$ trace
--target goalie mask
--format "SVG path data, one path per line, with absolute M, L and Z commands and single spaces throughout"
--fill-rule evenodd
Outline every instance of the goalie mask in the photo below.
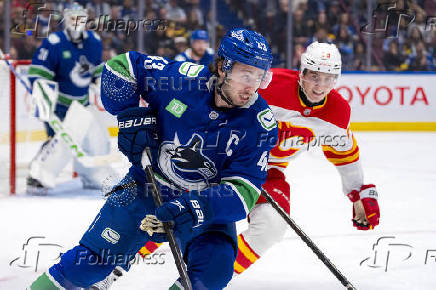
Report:
M 83 33 L 86 29 L 86 24 L 88 15 L 86 10 L 82 6 L 75 2 L 68 8 L 64 9 L 64 14 L 63 12 L 65 29 L 66 29 L 72 41 L 77 43 L 81 41 Z

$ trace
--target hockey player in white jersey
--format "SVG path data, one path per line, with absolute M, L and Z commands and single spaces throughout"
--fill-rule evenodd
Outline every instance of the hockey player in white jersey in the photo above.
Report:
M 321 146 L 325 156 L 336 168 L 341 177 L 344 195 L 350 199 L 352 212 L 351 221 L 353 226 L 358 230 L 371 230 L 379 224 L 380 213 L 375 185 L 364 183 L 363 169 L 359 157 L 359 148 L 350 128 L 350 120 L 351 110 L 349 104 L 337 91 L 333 89 L 341 73 L 341 56 L 335 44 L 313 42 L 301 58 L 301 67 L 299 72 L 287 69 L 272 69 L 275 77 L 267 89 L 259 91 L 271 108 L 278 123 L 279 131 L 279 143 L 270 151 L 267 179 L 263 187 L 286 212 L 290 214 L 290 186 L 285 177 L 284 170 L 300 154 L 315 146 Z M 261 196 L 249 215 L 249 228 L 238 236 L 238 253 L 234 268 L 235 274 L 240 274 L 254 263 L 274 245 L 281 241 L 288 226 L 280 216 L 265 199 Z M 309 191 L 306 194 L 316 194 Z
M 94 106 L 90 106 L 88 92 L 91 82 L 98 82 L 103 66 L 102 59 L 102 45 L 99 37 L 95 32 L 86 30 L 87 11 L 77 3 L 73 3 L 70 7 L 64 10 L 64 30 L 50 34 L 42 43 L 35 53 L 29 71 L 29 78 L 33 85 L 33 97 L 37 107 L 37 115 L 45 124 L 48 139 L 31 162 L 29 175 L 27 179 L 27 193 L 41 193 L 55 186 L 55 180 L 59 173 L 68 163 L 71 159 L 71 144 L 67 145 L 64 134 L 55 133 L 51 119 L 53 115 L 63 122 L 63 126 L 68 131 L 68 135 L 89 156 L 110 154 L 110 142 L 107 130 L 99 119 L 98 113 Z M 74 158 L 74 168 L 82 181 L 84 188 L 99 189 L 107 176 L 115 174 L 113 170 L 105 164 L 98 164 L 98 166 L 86 166 Z

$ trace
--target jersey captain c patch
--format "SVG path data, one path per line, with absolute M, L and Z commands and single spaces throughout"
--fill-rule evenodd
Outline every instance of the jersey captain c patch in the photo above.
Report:
M 268 131 L 269 131 L 276 127 L 277 126 L 276 121 L 272 112 L 271 109 L 268 108 L 262 111 L 257 114 L 257 118 L 262 127 Z

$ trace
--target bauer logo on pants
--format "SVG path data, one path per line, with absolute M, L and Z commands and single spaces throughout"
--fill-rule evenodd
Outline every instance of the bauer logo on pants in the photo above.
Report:
M 118 233 L 114 230 L 110 228 L 105 228 L 102 233 L 101 235 L 104 239 L 113 244 L 119 243 L 118 242 L 120 237 L 119 233 Z

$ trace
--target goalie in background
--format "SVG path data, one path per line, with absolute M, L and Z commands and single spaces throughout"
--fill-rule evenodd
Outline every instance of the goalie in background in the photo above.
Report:
M 61 136 L 54 131 L 52 122 L 53 114 L 57 117 L 73 139 L 84 151 L 88 156 L 105 155 L 110 153 L 110 142 L 107 130 L 97 118 L 97 111 L 93 106 L 89 106 L 89 97 L 88 92 L 90 84 L 99 80 L 103 66 L 102 59 L 102 45 L 99 37 L 95 32 L 86 30 L 87 11 L 77 3 L 73 3 L 70 7 L 64 10 L 65 29 L 51 34 L 44 40 L 33 56 L 32 63 L 29 69 L 29 78 L 33 86 L 33 100 L 37 105 L 36 114 L 39 119 L 44 122 L 48 138 L 31 162 L 29 175 L 26 180 L 27 186 L 26 193 L 44 193 L 47 189 L 55 187 L 55 180 L 59 173 L 68 163 L 71 159 L 71 150 Z M 75 159 L 74 167 L 82 181 L 84 188 L 93 189 L 100 189 L 104 178 L 115 172 L 107 166 L 86 167 Z

